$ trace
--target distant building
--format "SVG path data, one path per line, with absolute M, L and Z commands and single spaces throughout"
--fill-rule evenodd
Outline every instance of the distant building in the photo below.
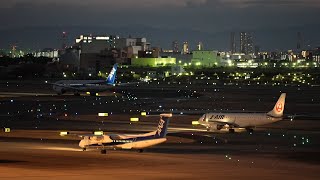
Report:
M 121 38 L 116 35 L 82 35 L 76 39 L 75 47 L 77 47 L 80 51 L 80 71 L 88 72 L 92 73 L 96 73 L 115 63 L 130 64 L 130 59 L 138 56 L 139 52 L 148 52 L 150 44 L 147 42 L 146 38 Z
M 158 58 L 160 55 L 160 48 L 157 48 L 155 47 L 150 50 L 140 51 L 138 53 L 138 58 Z
M 76 48 L 68 48 L 70 49 L 65 49 L 64 53 L 59 57 L 59 63 L 63 70 L 76 72 L 79 71 L 80 65 L 80 50 Z
M 171 75 L 178 75 L 182 74 L 186 72 L 183 67 L 184 66 L 178 65 L 174 65 L 176 66 L 172 66 L 171 69 Z
M 150 44 L 148 43 L 146 38 L 133 38 L 129 37 L 131 38 L 120 38 L 115 41 L 115 48 L 121 49 L 125 49 L 129 48 L 133 51 L 132 52 L 131 56 L 138 55 L 139 50 L 140 51 L 144 51 L 149 50 L 149 48 Z
M 76 39 L 76 43 L 75 46 L 77 46 L 81 49 L 81 53 L 85 53 L 83 54 L 90 53 L 99 53 L 103 50 L 107 49 L 116 48 L 116 40 L 119 39 L 119 36 L 114 36 L 116 35 L 111 36 L 107 35 L 81 35 L 80 37 Z
M 134 66 L 146 66 L 155 67 L 171 65 L 175 65 L 176 63 L 176 58 L 164 58 L 158 57 L 160 58 L 132 58 L 131 61 L 131 65 Z
M 231 32 L 230 41 L 230 50 L 231 54 L 236 53 L 236 41 L 235 32 Z
M 247 32 L 241 32 L 240 35 L 240 52 L 246 54 L 252 54 L 253 52 L 253 39 L 251 33 Z
M 260 46 L 256 45 L 255 47 L 254 45 L 254 54 L 257 56 L 259 54 L 260 50 Z
M 184 54 L 188 54 L 189 52 L 189 46 L 188 42 L 184 42 L 183 45 L 183 49 L 182 53 Z
M 43 57 L 54 58 L 58 58 L 59 56 L 59 51 L 51 48 L 46 48 L 40 51 L 34 52 L 33 55 L 35 57 Z
M 173 41 L 172 46 L 172 48 L 173 52 L 177 53 L 180 52 L 179 47 L 178 41 Z
M 199 42 L 197 46 L 197 50 L 200 51 L 204 50 L 203 43 L 201 42 Z
M 180 52 L 176 53 L 172 52 L 160 52 L 160 57 L 167 58 L 176 58 L 177 64 L 181 65 L 185 65 L 191 63 L 192 55 L 193 54 L 188 53 L 190 54 L 181 54 Z
M 218 66 L 220 61 L 220 56 L 218 52 L 219 51 L 193 51 L 191 63 L 192 65 L 201 66 L 208 66 L 206 67 Z
M 302 36 L 301 32 L 298 32 L 297 35 L 297 48 L 296 46 L 297 50 L 300 50 L 302 47 L 303 46 L 302 43 L 303 39 L 302 41 Z
M 320 47 L 319 47 L 315 49 L 312 55 L 313 62 L 314 61 L 318 63 L 320 63 Z
M 116 47 L 116 40 L 119 39 L 119 36 L 111 35 L 81 35 L 80 37 L 76 39 L 76 44 L 75 42 L 74 48 L 78 48 L 80 52 L 80 71 L 85 72 L 94 73 L 98 74 L 97 73 L 103 69 L 110 66 L 116 62 L 116 58 L 115 56 L 117 55 L 116 51 L 112 51 L 117 48 Z

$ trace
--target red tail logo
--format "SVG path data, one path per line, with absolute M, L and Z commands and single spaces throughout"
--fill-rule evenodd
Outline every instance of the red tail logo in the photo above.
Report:
M 281 111 L 282 113 L 283 108 L 283 104 L 282 103 L 278 103 L 276 106 L 276 111 L 280 113 Z

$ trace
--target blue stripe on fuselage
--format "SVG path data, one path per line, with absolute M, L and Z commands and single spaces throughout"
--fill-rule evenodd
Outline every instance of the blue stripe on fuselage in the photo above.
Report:
M 97 144 L 92 144 L 89 146 L 113 146 L 125 144 L 130 143 L 138 142 L 148 140 L 153 140 L 162 138 L 164 137 L 155 138 L 155 135 L 149 135 L 151 136 L 138 137 L 123 139 L 112 139 L 113 140 L 112 142 Z M 109 138 L 111 139 L 111 137 Z

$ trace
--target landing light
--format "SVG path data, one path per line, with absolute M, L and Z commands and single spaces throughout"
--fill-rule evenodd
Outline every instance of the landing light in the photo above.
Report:
M 103 135 L 103 131 L 96 131 L 95 130 L 94 135 L 99 136 Z
M 6 133 L 10 133 L 11 131 L 11 129 L 9 128 L 4 128 L 4 132 Z
M 65 136 L 69 134 L 69 132 L 65 131 L 64 132 L 60 132 L 60 136 Z
M 138 122 L 139 120 L 139 118 L 132 118 L 134 117 L 130 118 L 130 121 L 133 122 Z
M 108 113 L 98 113 L 98 116 L 101 117 L 105 117 L 109 115 Z
M 192 121 L 192 125 L 198 125 L 201 124 L 197 121 Z

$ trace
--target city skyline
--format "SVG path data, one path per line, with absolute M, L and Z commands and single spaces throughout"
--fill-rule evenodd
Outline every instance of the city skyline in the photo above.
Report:
M 118 34 L 125 36 L 132 34 L 147 37 L 155 45 L 167 48 L 171 47 L 171 41 L 176 40 L 182 42 L 186 40 L 192 45 L 200 41 L 204 43 L 209 49 L 228 50 L 230 46 L 230 32 L 252 32 L 256 42 L 264 49 L 295 49 L 297 42 L 297 32 L 301 32 L 306 45 L 319 46 L 320 40 L 317 34 L 320 28 L 320 24 L 314 21 L 314 17 L 320 17 L 320 3 L 316 0 L 284 0 L 280 1 L 252 0 L 241 1 L 237 0 L 181 0 L 171 1 L 167 0 L 159 1 L 145 0 L 127 1 L 129 0 L 109 1 L 96 0 L 92 1 L 58 0 L 49 0 L 44 2 L 39 0 L 5 0 L 0 3 L 0 21 L 7 26 L 0 26 L 0 48 L 6 47 L 10 44 L 21 43 L 23 47 L 30 46 L 36 48 L 59 47 L 61 43 L 57 40 L 62 31 L 68 32 L 70 40 L 83 33 L 91 33 L 96 34 L 102 32 L 109 34 Z M 38 35 L 39 39 L 32 39 L 33 43 L 28 37 Z

